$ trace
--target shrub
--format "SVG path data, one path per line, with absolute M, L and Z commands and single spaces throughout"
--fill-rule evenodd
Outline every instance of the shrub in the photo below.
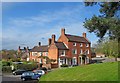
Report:
M 2 61 L 2 66 L 9 66 L 13 63 L 11 61 Z
M 38 67 L 37 64 L 14 64 L 14 66 L 15 70 L 19 69 L 32 70 L 36 69 Z
M 6 73 L 11 72 L 12 72 L 11 67 L 9 66 L 4 66 L 2 67 L 2 71 L 3 73 L 8 72 Z
M 62 64 L 61 67 L 68 67 L 68 65 L 66 64 Z

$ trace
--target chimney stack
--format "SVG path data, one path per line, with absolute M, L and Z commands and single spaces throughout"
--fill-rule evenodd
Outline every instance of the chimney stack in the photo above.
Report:
M 55 35 L 53 33 L 52 38 L 52 43 L 55 43 Z
M 48 45 L 52 44 L 51 43 L 51 38 L 49 38 L 48 41 Z
M 20 46 L 18 48 L 20 51 Z
M 61 35 L 65 35 L 65 29 L 63 27 L 61 30 Z
M 41 42 L 40 43 L 39 41 L 38 46 L 41 46 Z
M 18 52 L 20 52 L 20 45 L 18 48 Z
M 26 50 L 26 47 L 24 47 L 24 50 Z
M 86 38 L 86 33 L 83 33 L 83 37 Z

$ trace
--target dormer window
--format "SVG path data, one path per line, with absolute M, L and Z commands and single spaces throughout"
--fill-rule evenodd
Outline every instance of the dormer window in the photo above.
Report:
M 86 44 L 86 47 L 89 47 L 89 44 Z
M 76 46 L 76 43 L 73 43 L 73 46 Z
M 84 44 L 80 43 L 80 47 L 84 46 L 82 45 Z

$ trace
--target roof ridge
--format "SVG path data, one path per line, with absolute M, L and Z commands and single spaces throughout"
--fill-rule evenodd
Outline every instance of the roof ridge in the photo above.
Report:
M 72 36 L 78 37 L 82 37 L 82 36 L 73 35 L 69 34 L 65 34 L 65 35 Z M 83 38 L 84 38 L 85 37 L 83 37 Z

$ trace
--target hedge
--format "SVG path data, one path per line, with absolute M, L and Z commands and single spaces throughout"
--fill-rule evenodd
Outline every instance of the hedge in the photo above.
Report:
M 62 64 L 61 67 L 68 67 L 68 65 L 66 64 Z
M 2 61 L 2 66 L 9 66 L 13 63 L 11 61 Z
M 6 73 L 11 72 L 12 72 L 11 67 L 9 66 L 4 66 L 2 67 L 2 71 L 3 73 L 8 72 Z
M 20 69 L 30 70 L 34 70 L 34 69 L 38 68 L 37 64 L 15 64 L 13 65 L 15 69 L 15 70 Z

